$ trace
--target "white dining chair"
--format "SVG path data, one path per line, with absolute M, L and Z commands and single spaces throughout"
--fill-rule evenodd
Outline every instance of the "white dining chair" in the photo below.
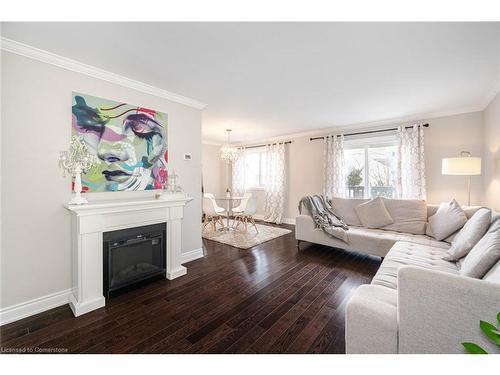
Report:
M 216 209 L 216 205 L 214 204 L 215 200 L 208 197 L 204 197 L 203 202 L 203 211 L 205 218 L 203 224 L 203 231 L 207 225 L 211 224 L 212 230 L 215 232 L 217 229 L 217 224 L 220 224 L 223 228 L 225 227 L 222 219 L 222 215 L 224 211 L 222 208 L 222 212 Z
M 259 233 L 258 229 L 255 223 L 253 216 L 257 210 L 256 198 L 249 198 L 246 204 L 245 209 L 242 213 L 236 215 L 234 219 L 236 223 L 236 230 L 241 225 L 243 225 L 245 231 L 247 231 L 248 223 L 251 223 L 254 227 L 257 233 Z
M 239 205 L 233 208 L 232 211 L 233 212 L 235 216 L 244 212 L 249 199 L 252 197 L 252 193 L 246 192 L 248 193 L 244 193 Z
M 211 200 L 214 207 L 215 211 L 220 213 L 221 214 L 226 210 L 222 207 L 218 206 L 218 205 L 214 196 L 214 194 L 210 193 L 204 193 L 204 198 L 207 198 Z

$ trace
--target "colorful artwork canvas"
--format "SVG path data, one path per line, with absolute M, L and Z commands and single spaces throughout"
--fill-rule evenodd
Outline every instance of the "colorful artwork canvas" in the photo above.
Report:
M 168 160 L 167 137 L 167 115 L 151 109 L 135 106 L 78 93 L 73 93 L 72 118 L 72 134 L 82 137 L 90 152 L 96 155 L 100 162 L 97 168 L 82 176 L 83 191 L 94 192 L 117 191 L 133 191 L 159 189 L 163 187 L 167 179 L 167 164 Z

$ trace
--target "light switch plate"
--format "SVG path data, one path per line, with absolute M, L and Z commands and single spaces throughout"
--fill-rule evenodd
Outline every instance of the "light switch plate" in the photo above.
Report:
M 185 155 L 184 153 L 184 160 L 187 161 L 191 161 L 192 159 L 192 155 L 190 153 L 186 153 Z

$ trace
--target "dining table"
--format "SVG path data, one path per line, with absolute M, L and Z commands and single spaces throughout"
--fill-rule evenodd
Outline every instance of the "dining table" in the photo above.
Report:
M 226 223 L 227 223 L 226 227 L 219 229 L 222 231 L 231 231 L 236 229 L 230 226 L 230 218 L 232 214 L 232 210 L 234 207 L 234 202 L 236 201 L 240 201 L 244 198 L 240 196 L 222 196 L 218 197 L 215 197 L 215 200 L 218 201 L 224 202 L 226 207 Z

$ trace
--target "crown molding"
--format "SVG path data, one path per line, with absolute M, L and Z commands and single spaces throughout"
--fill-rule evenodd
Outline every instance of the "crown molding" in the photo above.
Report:
M 425 121 L 437 118 L 457 115 L 469 113 L 480 112 L 484 110 L 485 106 L 483 104 L 473 106 L 460 108 L 454 110 L 417 114 L 404 117 L 384 119 L 371 122 L 357 123 L 350 124 L 333 127 L 327 127 L 320 129 L 315 129 L 310 131 L 284 134 L 269 138 L 252 139 L 244 142 L 235 142 L 235 146 L 241 146 L 260 143 L 274 142 L 309 137 L 321 136 L 331 134 L 336 134 L 344 132 L 349 132 L 367 130 L 375 130 L 381 127 L 417 121 Z
M 202 140 L 202 144 L 206 145 L 217 146 L 222 146 L 222 143 L 220 142 L 218 142 L 210 140 Z
M 0 45 L 2 50 L 65 69 L 125 87 L 148 94 L 152 95 L 197 109 L 202 110 L 207 106 L 207 104 L 142 82 L 138 81 L 71 59 L 28 45 L 9 39 L 2 37 Z

